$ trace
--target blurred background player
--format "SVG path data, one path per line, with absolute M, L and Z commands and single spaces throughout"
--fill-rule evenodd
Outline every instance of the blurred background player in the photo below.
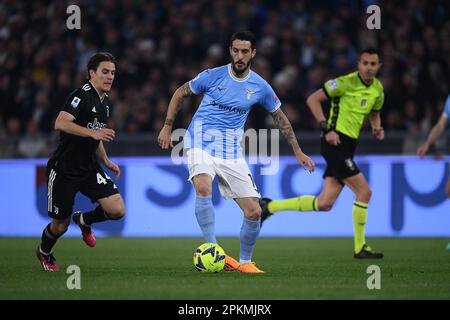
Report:
M 229 49 L 231 60 L 230 64 L 203 71 L 195 78 L 176 90 L 169 104 L 165 124 L 158 137 L 158 141 L 163 150 L 173 146 L 171 139 L 172 126 L 179 107 L 185 97 L 204 93 L 202 101 L 189 126 L 184 142 L 188 157 L 189 179 L 193 184 L 196 191 L 195 213 L 198 223 L 207 242 L 217 243 L 214 224 L 215 216 L 212 200 L 212 181 L 217 174 L 221 194 L 226 199 L 234 199 L 244 213 L 244 217 L 240 234 L 240 263 L 227 255 L 225 270 L 230 271 L 238 270 L 245 273 L 259 273 L 263 272 L 251 261 L 255 244 L 260 231 L 261 209 L 258 202 L 260 196 L 240 147 L 244 126 L 249 113 L 254 104 L 259 104 L 272 114 L 275 125 L 280 129 L 292 148 L 299 163 L 304 167 L 308 164 L 310 171 L 314 170 L 314 162 L 301 151 L 291 125 L 289 121 L 280 108 L 281 103 L 271 87 L 263 78 L 249 68 L 256 53 L 254 35 L 248 31 L 242 31 L 234 34 L 231 39 Z
M 450 117 L 450 93 L 447 97 L 442 115 L 429 134 L 425 142 L 417 149 L 417 153 L 422 160 L 429 148 L 438 138 L 444 132 Z M 448 197 L 450 198 L 450 177 L 449 177 L 446 188 L 446 192 Z M 450 250 L 450 242 L 447 246 L 447 250 Z
M 99 52 L 93 55 L 87 64 L 88 80 L 84 85 L 73 92 L 66 101 L 55 122 L 55 130 L 60 130 L 60 141 L 58 147 L 48 162 L 47 167 L 48 202 L 48 214 L 52 218 L 52 222 L 46 226 L 42 234 L 41 243 L 37 249 L 37 256 L 42 266 L 45 271 L 59 271 L 59 267 L 55 262 L 52 249 L 56 242 L 67 230 L 72 212 L 75 196 L 80 192 L 99 204 L 94 210 L 85 213 L 77 212 L 73 215 L 73 221 L 80 227 L 84 241 L 91 247 L 95 246 L 96 240 L 90 224 L 112 219 L 116 220 L 122 218 L 125 213 L 125 206 L 116 186 L 100 166 L 98 160 L 102 161 L 106 167 L 113 171 L 117 179 L 120 175 L 120 168 L 109 159 L 103 145 L 103 141 L 112 141 L 115 136 L 114 130 L 105 127 L 110 114 L 110 104 L 107 93 L 111 88 L 115 76 L 116 66 L 116 60 L 111 54 Z
M 309 195 L 276 201 L 266 198 L 261 199 L 262 213 L 262 222 L 275 212 L 288 210 L 307 211 L 330 211 L 345 185 L 352 190 L 356 197 L 353 207 L 354 233 L 354 258 L 383 258 L 382 252 L 376 252 L 366 244 L 364 232 L 367 218 L 368 204 L 372 193 L 367 181 L 353 160 L 360 131 L 366 117 L 368 114 L 374 137 L 379 140 L 384 140 L 384 131 L 381 125 L 380 113 L 384 98 L 382 83 L 375 77 L 381 66 L 380 55 L 376 49 L 369 48 L 359 52 L 358 71 L 327 81 L 322 88 L 313 93 L 307 100 L 307 104 L 316 119 L 320 124 L 322 129 L 321 144 L 321 153 L 327 164 L 324 176 L 325 180 L 320 194 L 316 196 Z M 321 103 L 327 100 L 331 99 L 331 108 L 329 113 L 328 120 L 325 118 Z

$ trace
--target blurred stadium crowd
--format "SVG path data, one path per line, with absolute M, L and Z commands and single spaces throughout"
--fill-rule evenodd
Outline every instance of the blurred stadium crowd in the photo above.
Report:
M 155 133 L 161 129 L 170 97 L 178 86 L 194 77 L 203 69 L 228 63 L 228 42 L 232 33 L 240 29 L 249 29 L 255 32 L 257 39 L 257 55 L 252 68 L 270 82 L 283 103 L 284 110 L 296 130 L 317 130 L 316 124 L 305 104 L 306 97 L 329 79 L 355 70 L 358 50 L 368 46 L 377 46 L 384 56 L 380 77 L 385 89 L 385 104 L 381 114 L 386 131 L 401 130 L 412 136 L 427 133 L 441 114 L 445 98 L 449 92 L 450 50 L 450 32 L 449 3 L 445 1 L 412 0 L 408 1 L 325 1 L 289 0 L 269 1 L 209 0 L 187 1 L 168 0 L 154 1 L 131 0 L 78 1 L 26 1 L 4 0 L 0 5 L 0 157 L 46 157 L 51 151 L 51 141 L 54 120 L 66 96 L 84 81 L 86 61 L 95 51 L 109 51 L 118 59 L 117 74 L 110 97 L 114 104 L 114 113 L 109 125 L 120 133 Z M 199 102 L 198 98 L 186 101 L 178 116 L 175 127 L 187 127 Z M 368 30 L 366 26 L 366 7 L 375 3 L 381 7 L 381 30 Z M 68 4 L 77 4 L 81 9 L 81 30 L 68 30 L 66 26 Z M 247 126 L 258 128 L 270 126 L 267 114 L 261 110 L 253 110 Z

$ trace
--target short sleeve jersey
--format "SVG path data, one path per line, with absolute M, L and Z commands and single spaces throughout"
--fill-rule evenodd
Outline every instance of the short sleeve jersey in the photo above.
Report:
M 83 137 L 69 134 L 61 131 L 59 144 L 51 159 L 59 172 L 69 177 L 81 177 L 88 172 L 93 169 L 98 162 L 97 160 L 96 151 L 99 145 L 99 141 L 88 137 Z M 61 111 L 69 113 L 75 117 L 74 123 L 87 128 L 98 130 L 107 127 L 107 123 L 111 110 L 110 102 L 106 93 L 102 101 L 93 85 L 89 81 L 81 87 L 72 92 L 67 99 Z
M 238 78 L 233 75 L 231 64 L 206 70 L 190 81 L 189 86 L 194 94 L 203 94 L 203 98 L 189 126 L 185 139 L 185 148 L 199 148 L 216 157 L 227 159 L 234 159 L 242 157 L 241 141 L 246 120 L 253 106 L 259 105 L 269 112 L 273 112 L 280 107 L 281 103 L 271 86 L 255 72 L 250 70 L 249 74 L 244 78 Z
M 324 84 L 323 89 L 331 101 L 331 107 L 327 123 L 327 128 L 333 130 L 340 132 L 354 139 L 358 138 L 362 126 L 365 118 L 370 112 L 379 112 L 382 108 L 384 100 L 384 96 L 383 87 L 380 81 L 376 77 L 370 85 L 365 84 L 357 71 L 328 81 Z

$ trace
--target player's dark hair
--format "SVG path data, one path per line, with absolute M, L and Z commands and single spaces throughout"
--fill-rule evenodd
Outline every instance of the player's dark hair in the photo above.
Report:
M 114 56 L 111 54 L 107 52 L 98 52 L 91 56 L 91 57 L 88 62 L 87 67 L 87 76 L 90 80 L 90 76 L 89 71 L 92 70 L 96 71 L 100 63 L 106 61 L 113 62 L 117 68 L 117 62 Z
M 251 49 L 254 49 L 256 40 L 255 36 L 251 31 L 247 30 L 241 30 L 243 31 L 239 31 L 233 34 L 230 40 L 230 47 L 232 46 L 232 42 L 235 40 L 249 41 L 251 44 Z
M 371 54 L 377 54 L 380 62 L 381 62 L 382 58 L 381 53 L 377 48 L 373 47 L 368 47 L 361 50 L 360 51 L 358 55 L 358 61 L 361 58 L 362 54 L 366 53 Z

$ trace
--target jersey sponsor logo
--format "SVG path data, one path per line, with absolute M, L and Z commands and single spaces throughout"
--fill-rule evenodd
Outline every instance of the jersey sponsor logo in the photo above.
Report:
M 241 114 L 243 114 L 247 113 L 247 110 L 236 107 L 226 106 L 227 105 L 218 104 L 213 100 L 211 103 L 212 106 L 216 106 L 221 110 L 226 111 L 233 112 Z
M 333 80 L 329 80 L 327 83 L 328 86 L 331 91 L 335 90 L 338 86 L 338 84 L 336 80 L 334 78 Z
M 99 122 L 97 118 L 94 118 L 94 122 L 92 123 L 89 122 L 86 127 L 94 130 L 99 130 L 104 128 L 108 125 L 100 122 Z
M 81 99 L 75 96 L 72 101 L 70 105 L 74 108 L 77 108 L 78 104 L 80 103 Z
M 81 88 L 85 91 L 87 91 L 91 90 L 91 86 L 89 84 L 86 84 Z
M 255 91 L 250 89 L 246 89 L 246 94 L 247 100 L 250 100 L 251 96 L 255 93 Z

